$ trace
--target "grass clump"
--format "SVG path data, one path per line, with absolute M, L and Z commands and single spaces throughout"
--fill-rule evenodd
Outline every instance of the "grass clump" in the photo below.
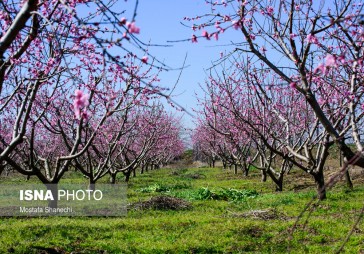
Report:
M 239 190 L 231 188 L 224 188 L 216 190 L 208 188 L 209 187 L 203 187 L 196 190 L 192 190 L 183 192 L 176 193 L 175 195 L 179 197 L 186 198 L 192 200 L 222 200 L 227 201 L 242 202 L 246 200 L 248 198 L 254 198 L 258 196 L 259 194 L 257 191 L 253 190 Z
M 136 191 L 143 193 L 147 193 L 164 192 L 170 192 L 174 190 L 185 189 L 190 188 L 191 186 L 190 184 L 183 182 L 179 183 L 177 183 L 170 185 L 158 183 L 142 188 L 141 188 Z
M 191 207 L 190 203 L 182 199 L 168 196 L 156 196 L 158 197 L 153 197 L 149 200 L 148 201 L 138 202 L 133 205 L 132 204 L 132 208 L 142 210 L 146 209 L 167 210 L 182 210 L 187 209 Z
M 229 214 L 228 213 L 228 217 L 247 218 L 256 219 L 267 220 L 271 220 L 278 219 L 285 220 L 289 218 L 282 213 L 277 210 L 278 209 L 266 208 L 268 209 L 264 209 L 258 210 L 260 209 L 255 210 L 251 210 L 246 212 L 241 213 L 237 212 L 233 212 Z
M 190 174 L 186 174 L 182 177 L 189 179 L 202 179 L 206 178 L 206 175 L 199 173 L 188 173 Z
M 189 170 L 186 168 L 180 168 L 176 169 L 172 171 L 171 171 L 170 175 L 173 176 L 179 176 L 187 172 Z

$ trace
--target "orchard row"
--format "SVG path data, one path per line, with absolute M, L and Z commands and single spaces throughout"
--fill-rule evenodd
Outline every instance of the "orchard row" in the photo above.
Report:
M 339 178 L 345 175 L 350 185 L 349 165 L 364 166 L 362 139 L 363 132 L 364 98 L 363 74 L 364 70 L 364 30 L 362 16 L 363 3 L 359 1 L 337 1 L 333 2 L 321 1 L 240 1 L 232 0 L 228 1 L 205 2 L 211 5 L 211 12 L 194 18 L 185 18 L 186 22 L 194 22 L 193 27 L 195 32 L 191 40 L 196 43 L 201 39 L 220 38 L 226 34 L 238 34 L 240 39 L 232 42 L 233 51 L 221 52 L 221 58 L 217 60 L 210 70 L 210 74 L 203 89 L 206 93 L 205 97 L 200 99 L 198 125 L 193 138 L 195 148 L 212 162 L 218 158 L 222 160 L 224 165 L 234 165 L 242 168 L 246 175 L 251 167 L 261 170 L 263 182 L 269 176 L 275 184 L 277 190 L 282 190 L 284 176 L 293 166 L 312 176 L 317 186 L 318 197 L 324 200 L 326 196 L 326 186 L 324 176 L 325 165 L 333 146 L 337 147 L 343 158 L 343 168 L 339 173 Z M 340 163 L 337 159 L 337 169 Z
M 165 97 L 166 90 L 158 86 L 158 74 L 165 66 L 150 56 L 144 45 L 137 37 L 141 31 L 134 19 L 137 13 L 125 13 L 124 9 L 125 1 L 47 1 L 30 0 L 21 2 L 5 0 L 0 9 L 0 172 L 14 170 L 29 177 L 34 176 L 44 183 L 58 183 L 68 170 L 79 170 L 93 184 L 104 176 L 110 176 L 113 184 L 118 173 L 126 175 L 124 180 L 128 181 L 131 173 L 139 167 L 143 170 L 167 163 L 180 155 L 184 149 L 181 134 L 180 119 L 164 109 L 158 99 Z M 132 18 L 124 18 L 127 14 Z

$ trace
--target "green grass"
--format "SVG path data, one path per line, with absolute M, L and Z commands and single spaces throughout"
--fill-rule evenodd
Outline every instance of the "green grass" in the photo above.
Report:
M 152 253 L 334 253 L 339 248 L 358 215 L 363 203 L 364 187 L 356 184 L 354 191 L 349 192 L 340 184 L 328 193 L 327 200 L 317 203 L 311 213 L 304 214 L 292 235 L 291 231 L 297 217 L 316 193 L 312 187 L 294 191 L 295 186 L 313 184 L 312 179 L 308 178 L 302 179 L 300 173 L 294 172 L 288 176 L 282 193 L 274 193 L 274 184 L 270 182 L 260 183 L 259 172 L 252 171 L 249 177 L 244 177 L 216 168 L 201 168 L 180 170 L 162 169 L 146 173 L 131 179 L 128 189 L 128 202 L 132 203 L 147 200 L 154 196 L 165 195 L 184 198 L 192 202 L 192 208 L 179 211 L 139 210 L 129 210 L 127 217 L 111 218 L 88 217 L 84 218 L 52 217 L 48 218 L 0 218 L 0 253 Z M 364 251 L 364 223 L 360 223 L 345 247 L 344 253 L 359 253 Z M 270 211 L 274 216 L 270 218 L 261 218 L 257 216 L 248 216 L 258 211 Z

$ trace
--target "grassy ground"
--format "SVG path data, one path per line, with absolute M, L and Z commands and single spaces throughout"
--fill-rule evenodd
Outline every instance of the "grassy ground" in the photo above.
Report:
M 181 169 L 161 169 L 132 178 L 128 188 L 128 200 L 131 204 L 147 200 L 153 197 L 164 195 L 182 198 L 191 202 L 191 208 L 182 210 L 160 210 L 154 209 L 142 210 L 130 209 L 126 217 L 112 218 L 70 218 L 62 217 L 40 218 L 0 218 L 0 252 L 5 253 L 289 253 L 334 253 L 340 247 L 358 215 L 363 204 L 364 187 L 360 178 L 354 180 L 355 190 L 351 191 L 346 190 L 343 184 L 338 184 L 328 195 L 328 200 L 316 204 L 308 218 L 308 213 L 304 214 L 292 235 L 292 228 L 299 214 L 315 194 L 312 180 L 299 172 L 293 172 L 287 176 L 283 193 L 275 193 L 273 183 L 260 183 L 259 172 L 253 172 L 247 177 L 238 176 L 218 168 L 198 168 Z M 345 247 L 343 253 L 364 253 L 364 244 L 363 223 L 359 223 Z

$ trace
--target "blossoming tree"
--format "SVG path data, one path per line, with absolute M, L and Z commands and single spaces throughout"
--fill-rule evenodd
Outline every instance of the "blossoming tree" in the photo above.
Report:
M 158 73 L 164 68 L 163 64 L 149 54 L 143 43 L 136 37 L 141 31 L 135 20 L 136 13 L 123 10 L 123 3 L 114 0 L 104 1 L 31 1 L 5 1 L 1 4 L 0 37 L 0 170 L 11 168 L 24 175 L 35 176 L 46 184 L 59 182 L 65 172 L 75 167 L 83 170 L 92 183 L 108 171 L 106 165 L 110 164 L 110 156 L 123 145 L 126 136 L 131 135 L 133 126 L 129 124 L 130 112 L 135 112 L 136 108 L 147 107 L 149 101 L 163 96 L 163 89 L 158 86 Z M 114 145 L 103 154 L 95 152 L 99 143 L 112 141 Z M 85 157 L 92 155 L 93 164 L 83 165 Z M 115 132 L 110 135 L 111 127 Z M 131 18 L 124 18 L 128 13 Z M 93 171 L 98 168 L 98 172 Z
M 226 30 L 235 30 L 242 35 L 243 40 L 232 45 L 234 49 L 217 61 L 217 65 L 226 61 L 234 62 L 241 73 L 250 72 L 254 74 L 251 78 L 252 82 L 240 83 L 247 89 L 256 89 L 259 93 L 260 102 L 256 107 L 263 105 L 275 105 L 270 101 L 271 95 L 270 87 L 282 87 L 281 97 L 290 95 L 282 90 L 293 90 L 297 92 L 297 104 L 294 100 L 284 107 L 276 107 L 272 113 L 277 117 L 284 116 L 288 108 L 301 110 L 302 114 L 312 114 L 313 121 L 310 127 L 306 127 L 305 137 L 310 137 L 311 142 L 300 141 L 296 150 L 286 146 L 287 152 L 281 155 L 295 158 L 304 161 L 310 165 L 315 161 L 314 165 L 320 167 L 324 164 L 328 148 L 334 144 L 339 148 L 345 160 L 352 165 L 364 166 L 364 160 L 361 156 L 363 149 L 360 137 L 363 120 L 363 94 L 361 85 L 363 62 L 363 30 L 361 26 L 361 13 L 362 3 L 355 1 L 336 1 L 333 5 L 323 1 L 234 1 L 211 2 L 211 12 L 195 18 L 186 18 L 186 20 L 200 23 L 191 26 L 196 32 L 200 30 L 201 36 L 194 34 L 190 41 L 195 42 L 202 38 L 208 39 L 223 36 Z M 323 175 L 318 169 L 315 179 L 321 189 L 324 184 Z M 322 154 L 313 161 L 312 147 L 316 147 Z M 240 65 L 239 58 L 241 54 L 249 59 Z M 319 198 L 324 199 L 325 195 L 323 190 Z M 261 113 L 259 119 L 264 119 L 265 115 Z M 349 145 L 352 141 L 355 145 L 355 149 Z

